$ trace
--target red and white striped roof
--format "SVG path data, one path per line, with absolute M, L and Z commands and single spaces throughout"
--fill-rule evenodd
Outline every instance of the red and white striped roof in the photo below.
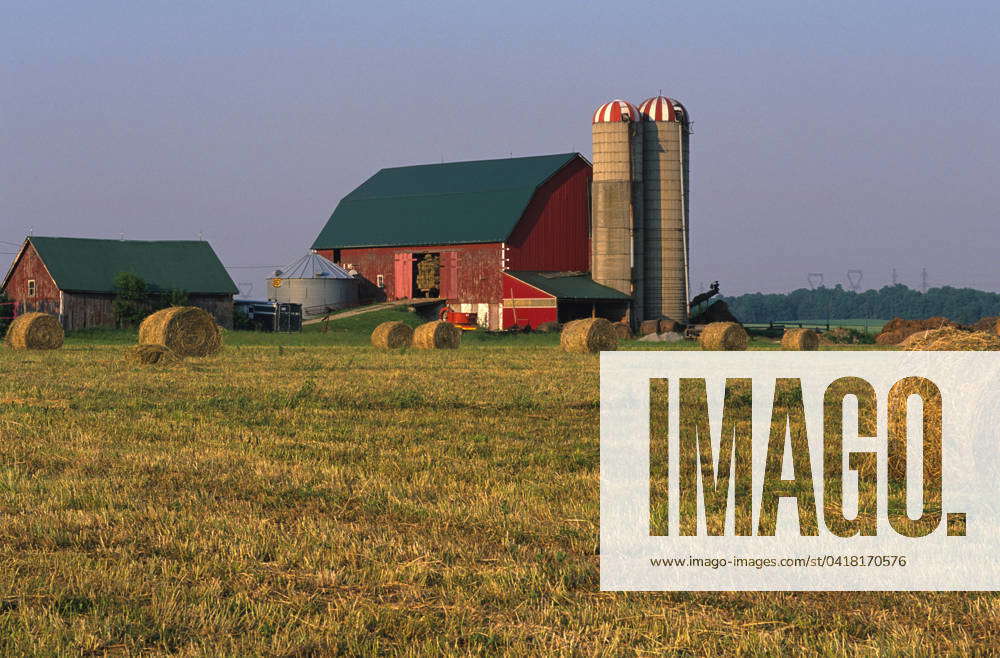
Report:
M 686 122 L 688 118 L 686 110 L 679 101 L 662 96 L 657 96 L 648 99 L 641 103 L 638 108 L 640 113 L 644 120 L 655 121 L 677 121 Z
M 630 103 L 619 99 L 615 99 L 599 107 L 595 112 L 593 116 L 593 123 L 632 121 L 638 121 L 640 117 L 638 110 Z

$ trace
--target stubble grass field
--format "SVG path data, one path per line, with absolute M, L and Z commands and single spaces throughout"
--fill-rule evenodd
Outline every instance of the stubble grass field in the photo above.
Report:
M 75 335 L 60 352 L 0 354 L 0 655 L 172 653 L 182 655 L 472 654 L 575 655 L 790 653 L 880 655 L 989 652 L 1000 632 L 1000 604 L 993 593 L 601 593 L 598 581 L 598 357 L 560 353 L 555 336 L 469 337 L 459 351 L 381 353 L 364 345 L 374 317 L 296 336 L 229 335 L 222 355 L 165 366 L 136 366 L 123 360 L 124 346 L 135 337 L 116 332 Z

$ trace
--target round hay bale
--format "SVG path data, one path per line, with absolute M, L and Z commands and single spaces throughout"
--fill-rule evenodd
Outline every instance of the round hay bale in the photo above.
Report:
M 211 314 L 198 307 L 186 306 L 167 308 L 152 314 L 143 320 L 139 329 L 139 343 L 147 345 L 161 345 L 167 347 L 179 356 L 201 357 L 216 354 L 222 347 L 221 335 Z
M 613 332 L 614 330 L 616 337 L 620 340 L 628 340 L 632 338 L 632 334 L 631 329 L 627 323 L 623 322 L 612 323 Z
M 451 323 L 444 321 L 434 321 L 418 326 L 413 334 L 413 346 L 422 349 L 455 349 L 459 347 L 461 339 L 461 330 Z
M 23 314 L 14 319 L 8 328 L 4 341 L 10 347 L 14 349 L 43 350 L 59 349 L 63 345 L 64 337 L 64 332 L 57 318 L 45 313 L 36 312 Z
M 661 334 L 668 333 L 680 333 L 683 329 L 683 325 L 676 321 L 668 317 L 661 317 L 658 321 L 658 329 L 657 333 Z
M 374 347 L 385 349 L 394 349 L 412 346 L 414 331 L 410 326 L 400 321 L 388 321 L 382 323 L 375 328 L 371 336 L 371 342 Z
M 647 320 L 640 323 L 639 334 L 642 336 L 659 333 L 659 320 Z
M 709 350 L 738 351 L 747 349 L 748 335 L 741 325 L 735 322 L 714 322 L 706 326 L 699 336 L 699 340 L 702 350 Z
M 786 330 L 782 338 L 781 343 L 783 349 L 788 350 L 813 351 L 818 349 L 819 345 L 819 336 L 814 330 L 806 328 L 794 329 Z
M 603 351 L 612 351 L 617 349 L 618 338 L 614 327 L 611 322 L 603 318 L 589 318 L 576 320 L 565 325 L 559 342 L 564 351 L 578 353 L 593 353 Z
M 140 344 L 129 349 L 126 353 L 126 358 L 131 361 L 142 364 L 159 364 L 163 365 L 173 363 L 179 359 L 178 355 L 167 347 L 162 345 L 148 344 Z

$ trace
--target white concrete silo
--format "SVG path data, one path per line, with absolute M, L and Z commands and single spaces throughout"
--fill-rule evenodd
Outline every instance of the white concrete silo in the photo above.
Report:
M 638 108 L 643 120 L 644 206 L 645 234 L 644 257 L 645 279 L 645 310 L 650 319 L 665 316 L 682 323 L 688 321 L 689 279 L 689 145 L 690 127 L 688 112 L 679 101 L 662 96 L 655 96 L 641 103 Z
M 594 112 L 592 124 L 593 152 L 591 261 L 592 278 L 596 282 L 632 296 L 632 322 L 636 323 L 644 319 L 643 212 L 643 153 L 642 124 L 637 109 L 628 102 L 616 99 L 601 106 Z

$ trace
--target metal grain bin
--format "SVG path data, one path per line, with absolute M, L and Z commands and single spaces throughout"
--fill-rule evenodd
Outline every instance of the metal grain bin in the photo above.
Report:
M 303 319 L 321 317 L 335 311 L 358 305 L 358 281 L 346 270 L 335 263 L 315 253 L 309 253 L 291 265 L 276 271 L 270 281 L 269 297 L 271 301 L 299 304 L 302 308 Z

